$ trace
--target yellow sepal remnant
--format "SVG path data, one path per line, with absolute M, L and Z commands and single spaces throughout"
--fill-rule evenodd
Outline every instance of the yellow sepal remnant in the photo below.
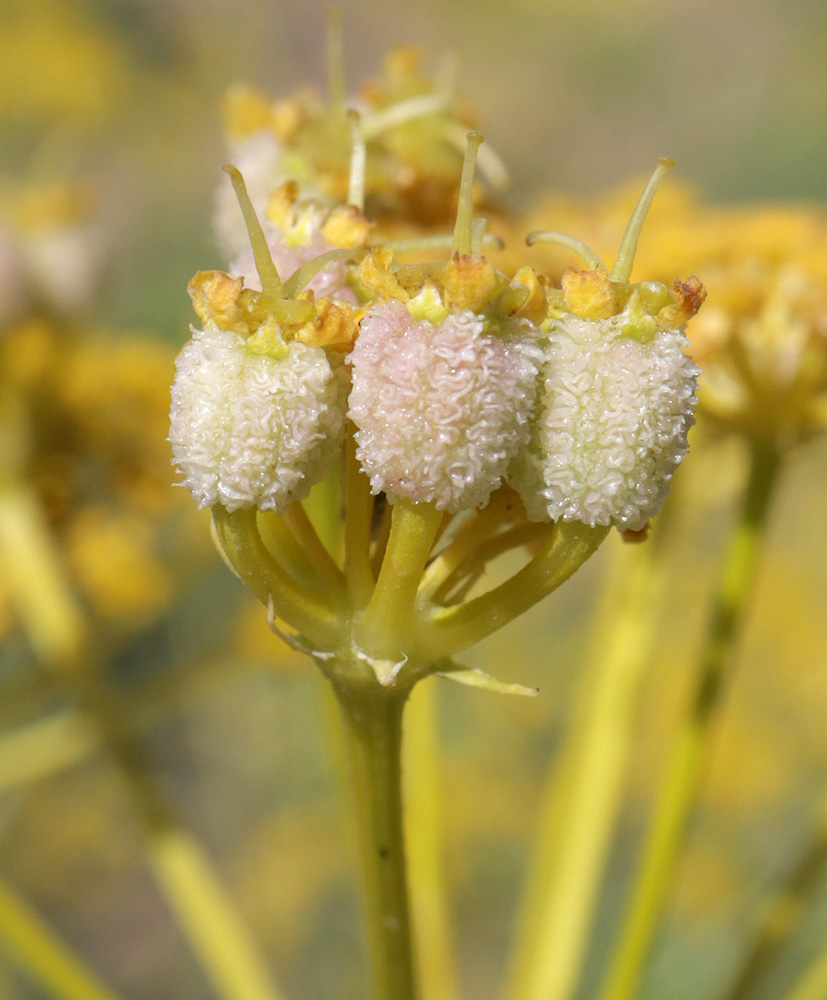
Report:
M 393 298 L 407 303 L 410 296 L 391 269 L 393 262 L 393 252 L 386 248 L 380 247 L 367 255 L 360 263 L 358 269 L 358 278 L 363 287 L 377 298 Z
M 356 338 L 363 311 L 348 304 L 327 299 L 321 299 L 316 302 L 316 315 L 314 319 L 295 330 L 291 338 L 309 345 L 334 349 L 344 353 L 350 350 Z
M 443 300 L 447 306 L 458 309 L 469 309 L 475 312 L 481 312 L 500 299 L 509 287 L 510 283 L 506 275 L 498 271 L 479 254 L 464 255 L 455 253 L 445 265 L 438 278 L 443 290 Z
M 523 266 L 516 272 L 508 290 L 500 301 L 500 306 L 503 312 L 527 319 L 536 324 L 540 323 L 547 313 L 548 308 L 545 281 L 531 267 Z M 513 312 L 509 313 L 509 309 L 512 301 L 514 305 Z
M 622 286 L 612 281 L 606 271 L 599 268 L 591 271 L 568 268 L 562 276 L 562 286 L 566 311 L 583 319 L 592 320 L 605 319 L 615 315 L 621 311 L 628 296 L 622 296 Z
M 296 340 L 313 345 L 347 350 L 355 337 L 361 312 L 348 303 L 314 298 L 310 292 L 303 292 L 296 299 L 276 300 L 262 292 L 243 287 L 243 278 L 235 279 L 220 271 L 201 271 L 189 282 L 188 289 L 195 310 L 204 325 L 238 333 L 248 338 L 258 338 L 254 341 L 264 353 L 271 353 L 268 329 L 276 327 L 283 342 Z
M 251 296 L 255 294 L 247 290 L 245 301 L 241 301 L 244 294 L 242 278 L 235 279 L 220 271 L 199 271 L 190 281 L 187 289 L 195 311 L 204 324 L 213 324 L 221 329 L 238 331 L 246 335 L 250 333 Z
M 568 268 L 562 276 L 562 302 L 559 308 L 582 319 L 597 320 L 619 317 L 625 333 L 635 339 L 646 340 L 657 331 L 681 328 L 698 312 L 706 297 L 706 289 L 694 275 L 685 281 L 675 280 L 671 289 L 660 282 L 629 283 L 613 281 L 604 269 L 584 270 Z
M 691 276 L 685 281 L 676 279 L 672 287 L 672 291 L 676 299 L 675 303 L 664 308 L 657 314 L 658 323 L 663 328 L 675 328 L 685 325 L 698 311 L 706 298 L 707 292 L 700 280 L 696 276 Z
M 270 194 L 265 211 L 268 222 L 282 230 L 282 241 L 288 246 L 301 246 L 309 243 L 314 233 L 320 232 L 333 248 L 349 249 L 366 246 L 371 226 L 357 207 L 347 204 L 341 204 L 332 208 L 314 199 L 300 199 L 298 183 L 289 179 L 280 185 Z

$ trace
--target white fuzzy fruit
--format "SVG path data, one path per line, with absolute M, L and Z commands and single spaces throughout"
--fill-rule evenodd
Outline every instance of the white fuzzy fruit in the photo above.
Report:
M 222 504 L 228 511 L 254 507 L 281 513 L 294 501 L 306 497 L 311 487 L 325 476 L 342 436 L 346 387 L 342 368 L 334 372 L 323 349 L 296 342 L 285 344 L 282 357 L 251 351 L 241 333 L 210 328 L 192 331 L 194 336 L 179 354 L 172 391 L 170 440 L 175 464 L 200 508 Z
M 350 359 L 353 385 L 348 414 L 356 426 L 357 457 L 374 491 L 419 502 L 434 502 L 437 508 L 451 512 L 482 506 L 501 482 L 515 453 L 527 442 L 541 353 L 533 341 L 534 328 L 525 320 L 505 320 L 503 335 L 485 334 L 483 318 L 468 310 L 450 315 L 437 326 L 426 319 L 414 320 L 402 302 L 390 299 L 368 309 Z
M 669 491 L 671 477 L 688 449 L 687 434 L 694 421 L 696 378 L 699 370 L 683 352 L 688 343 L 681 330 L 658 331 L 646 342 L 628 336 L 614 320 L 589 320 L 568 316 L 551 322 L 536 419 L 529 449 L 520 456 L 511 481 L 521 494 L 531 519 L 580 521 L 590 526 L 613 525 L 621 529 L 640 530 L 658 513 Z

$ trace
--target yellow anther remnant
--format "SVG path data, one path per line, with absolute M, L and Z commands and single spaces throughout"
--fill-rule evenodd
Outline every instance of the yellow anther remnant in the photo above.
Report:
M 703 285 L 697 277 L 691 276 L 685 281 L 676 280 L 672 286 L 672 290 L 677 300 L 675 304 L 667 306 L 660 311 L 655 318 L 661 328 L 667 329 L 680 327 L 687 323 L 698 311 L 706 298 L 707 292 Z
M 313 346 L 332 348 L 344 353 L 350 350 L 356 338 L 364 310 L 354 308 L 350 304 L 324 299 L 316 301 L 316 318 L 297 329 L 292 339 Z

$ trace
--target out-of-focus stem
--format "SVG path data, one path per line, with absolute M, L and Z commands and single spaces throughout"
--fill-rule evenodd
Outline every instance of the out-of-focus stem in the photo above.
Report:
M 613 551 L 614 560 L 598 620 L 596 636 L 573 724 L 560 758 L 550 772 L 533 861 L 528 873 L 517 948 L 508 996 L 515 1000 L 568 1000 L 576 990 L 601 881 L 619 809 L 634 727 L 633 706 L 642 671 L 646 663 L 660 607 L 663 561 L 658 558 L 656 539 L 634 546 L 623 546 L 618 540 Z
M 84 725 L 84 721 L 73 712 L 64 711 L 45 719 L 41 719 L 0 736 L 0 792 L 16 786 L 23 785 L 54 773 L 85 758 L 100 746 L 91 728 Z
M 749 602 L 782 456 L 771 447 L 756 443 L 751 447 L 749 476 L 741 513 L 729 543 L 700 662 L 695 692 L 678 732 L 659 793 L 642 860 L 617 946 L 600 1000 L 630 1000 L 635 997 L 667 894 L 706 762 L 711 726 L 733 658 L 734 649 Z
M 791 991 L 785 996 L 783 1000 L 823 1000 L 827 993 L 827 949 L 823 949 L 816 957 L 812 963 L 808 966 Z
M 10 955 L 31 978 L 60 1000 L 117 1000 L 117 995 L 108 987 L 63 943 L 28 905 L 4 882 L 0 881 L 0 936 Z
M 453 940 L 448 909 L 443 854 L 442 821 L 437 730 L 438 684 L 432 679 L 418 685 L 406 715 L 405 782 L 406 823 L 410 879 L 411 911 L 421 994 L 429 1000 L 456 1000 L 458 993 L 453 957 Z
M 772 965 L 784 943 L 792 939 L 797 929 L 809 916 L 807 904 L 808 898 L 827 865 L 827 797 L 821 805 L 817 828 L 794 867 L 758 912 L 754 934 L 731 989 L 726 993 L 726 1000 L 749 1000 L 754 996 L 764 974 Z
M 12 577 L 13 595 L 31 639 L 45 666 L 58 672 L 92 724 L 102 747 L 118 767 L 143 829 L 148 858 L 169 905 L 178 916 L 198 960 L 224 1000 L 278 1000 L 280 994 L 268 983 L 268 976 L 231 905 L 220 888 L 197 844 L 189 834 L 177 828 L 169 809 L 129 735 L 127 722 L 93 655 L 87 625 L 64 574 L 36 500 L 22 485 L 1 494 L 0 552 L 7 557 L 11 535 L 12 555 L 26 563 L 26 571 Z M 192 914 L 197 905 L 212 916 L 209 920 L 197 920 Z M 37 937 L 29 937 L 30 946 L 36 946 Z
M 169 827 L 157 830 L 148 840 L 147 849 L 152 870 L 186 935 L 194 946 L 200 962 L 219 996 L 232 1000 L 278 1000 L 279 995 L 272 983 L 270 974 L 251 945 L 246 929 L 230 905 L 208 859 L 195 839 L 184 830 Z
M 85 623 L 83 615 L 63 580 L 63 572 L 37 502 L 29 491 L 11 484 L 0 485 L 0 562 L 8 590 L 13 596 L 16 610 L 34 651 L 39 659 L 54 666 L 63 664 L 74 656 L 85 637 Z

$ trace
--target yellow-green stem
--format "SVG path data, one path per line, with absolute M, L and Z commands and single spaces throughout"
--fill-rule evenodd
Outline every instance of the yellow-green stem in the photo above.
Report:
M 375 589 L 362 620 L 357 624 L 356 637 L 362 649 L 373 656 L 395 658 L 405 653 L 413 622 L 414 604 L 419 584 L 432 546 L 443 516 L 432 504 L 412 502 L 398 498 L 394 505 L 391 531 L 385 555 Z
M 419 632 L 420 658 L 429 660 L 441 656 L 449 656 L 467 648 L 498 630 L 541 600 L 568 579 L 593 554 L 610 529 L 602 527 L 592 528 L 578 522 L 561 522 L 551 527 L 548 541 L 539 554 L 509 580 L 467 603 L 433 610 L 429 620 L 422 623 Z
M 348 765 L 361 864 L 362 891 L 373 985 L 373 1000 L 416 1000 L 417 993 L 407 883 L 402 806 L 401 769 L 402 714 L 409 687 L 400 685 L 383 688 L 362 664 L 355 664 L 353 680 L 332 676 L 343 723 L 344 747 Z
M 479 511 L 472 511 L 449 543 L 428 565 L 423 575 L 419 588 L 420 599 L 431 600 L 483 541 L 487 539 L 507 521 L 518 503 L 517 495 L 501 489 L 495 493 L 487 507 Z
M 701 657 L 695 693 L 680 727 L 667 766 L 631 899 L 600 1000 L 631 1000 L 637 995 L 644 967 L 672 880 L 673 873 L 706 762 L 711 726 L 732 661 L 734 649 L 751 593 L 781 459 L 778 451 L 758 443 L 751 447 L 750 469 L 742 510 L 729 543 Z
M 758 912 L 754 934 L 731 987 L 726 994 L 726 1000 L 751 1000 L 758 990 L 764 974 L 771 968 L 783 945 L 791 940 L 799 928 L 811 915 L 807 905 L 809 898 L 820 884 L 827 861 L 827 797 L 821 806 L 816 830 L 794 867 Z
M 336 648 L 341 630 L 341 618 L 335 603 L 335 595 L 319 595 L 298 584 L 270 555 L 262 541 L 256 524 L 256 511 L 252 509 L 229 512 L 219 505 L 213 508 L 213 518 L 217 533 L 225 552 L 241 578 L 265 606 L 272 604 L 276 615 L 321 648 Z
M 322 542 L 302 503 L 296 501 L 287 510 L 284 516 L 285 520 L 297 539 L 300 546 L 310 558 L 317 572 L 325 581 L 327 586 L 336 590 L 342 590 L 344 583 L 343 574 L 326 547 Z
M 60 1000 L 117 1000 L 117 996 L 63 943 L 28 905 L 4 882 L 0 881 L 0 939 L 9 952 L 9 956 L 36 982 Z
M 481 543 L 464 564 L 460 566 L 456 574 L 452 575 L 436 594 L 438 603 L 456 603 L 462 600 L 485 572 L 488 563 L 507 552 L 545 540 L 552 530 L 548 524 L 528 522 L 516 525 L 487 539 L 483 539 Z
M 373 591 L 375 581 L 371 565 L 369 550 L 372 512 L 373 505 L 368 480 L 361 471 L 356 455 L 356 444 L 354 438 L 354 427 L 349 425 L 345 448 L 345 572 L 349 597 L 354 610 L 361 610 L 366 606 Z
M 663 562 L 657 558 L 655 539 L 638 546 L 626 546 L 617 538 L 613 547 L 613 565 L 599 616 L 595 640 L 572 728 L 559 759 L 550 771 L 533 861 L 526 879 L 527 890 L 519 923 L 520 931 L 508 995 L 513 1000 L 569 1000 L 577 986 L 600 885 L 619 808 L 634 727 L 633 706 L 640 676 L 646 661 L 660 605 Z
M 820 952 L 806 969 L 791 991 L 785 995 L 784 1000 L 823 1000 L 827 995 L 827 949 Z
M 453 957 L 453 937 L 449 918 L 443 850 L 440 775 L 437 716 L 438 712 L 438 684 L 431 679 L 416 687 L 407 715 L 404 782 L 409 866 L 411 907 L 419 982 L 422 995 L 430 1000 L 456 1000 L 458 993 Z

